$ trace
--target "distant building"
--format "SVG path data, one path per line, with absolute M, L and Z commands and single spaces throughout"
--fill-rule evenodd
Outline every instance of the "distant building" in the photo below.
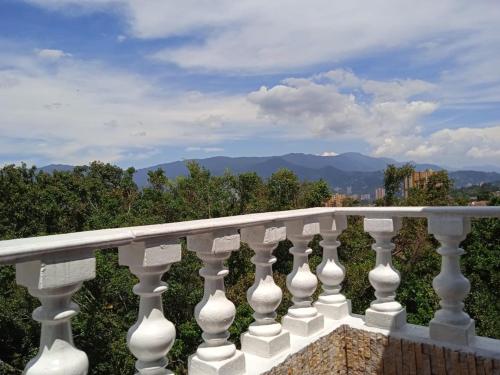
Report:
M 352 186 L 348 186 L 346 189 L 346 191 L 347 195 L 351 195 L 352 193 Z
M 488 206 L 489 201 L 483 200 L 481 201 L 474 201 L 469 203 L 469 206 Z
M 342 207 L 343 205 L 344 200 L 347 198 L 347 195 L 338 193 L 337 194 L 333 194 L 325 203 L 325 206 L 328 207 Z
M 437 173 L 430 169 L 425 171 L 417 172 L 418 171 L 413 172 L 411 176 L 406 177 L 403 182 L 403 194 L 404 198 L 408 198 L 409 193 L 410 189 L 415 188 L 424 188 L 426 185 L 429 177 Z
M 369 194 L 361 194 L 360 196 L 360 200 L 364 201 L 368 201 L 371 200 L 371 195 Z
M 380 187 L 375 190 L 375 200 L 384 199 L 385 195 L 385 188 L 381 187 Z

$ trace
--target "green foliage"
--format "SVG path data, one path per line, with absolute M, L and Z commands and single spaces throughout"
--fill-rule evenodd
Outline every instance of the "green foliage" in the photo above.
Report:
M 454 191 L 452 195 L 455 200 L 460 200 L 467 203 L 471 200 L 486 201 L 494 201 L 500 199 L 500 181 L 496 182 L 490 183 L 484 183 L 480 185 L 475 185 L 461 188 Z
M 331 196 L 331 193 L 327 183 L 322 179 L 314 182 L 306 182 L 302 184 L 300 191 L 300 195 L 299 199 L 300 203 L 300 206 L 307 207 L 315 207 L 322 206 L 325 201 Z
M 401 189 L 401 185 L 406 177 L 411 176 L 415 169 L 411 164 L 407 163 L 401 167 L 397 167 L 393 164 L 389 164 L 384 172 L 385 203 L 388 206 L 397 204 L 397 196 Z
M 285 169 L 277 171 L 266 182 L 254 173 L 213 175 L 195 163 L 188 163 L 189 175 L 172 180 L 167 178 L 162 170 L 149 172 L 149 186 L 139 190 L 133 180 L 134 168 L 123 170 L 115 166 L 95 162 L 68 172 L 43 173 L 34 168 L 7 166 L 0 169 L 0 238 L 5 239 L 106 228 L 180 221 L 275 210 L 320 206 L 331 192 L 324 181 L 300 182 L 294 173 Z M 97 277 L 85 283 L 74 298 L 82 310 L 72 321 L 76 345 L 88 354 L 91 363 L 90 374 L 107 374 L 132 373 L 135 360 L 126 347 L 125 334 L 137 317 L 138 297 L 132 293 L 132 287 L 137 281 L 127 268 L 118 266 L 116 249 L 96 251 Z M 437 297 L 432 288 L 432 280 L 439 272 L 441 258 L 435 251 L 438 244 L 428 235 L 425 220 L 407 219 L 396 239 L 394 263 L 403 278 L 397 297 L 407 308 L 409 322 L 426 325 L 437 308 Z M 478 334 L 500 338 L 500 329 L 497 317 L 500 307 L 499 289 L 490 286 L 500 285 L 499 258 L 500 225 L 497 219 L 474 221 L 472 232 L 465 243 L 464 272 L 472 284 L 471 293 L 466 302 L 466 309 L 476 321 Z M 41 327 L 30 316 L 39 303 L 25 289 L 16 285 L 14 267 L 4 265 L 0 270 L 0 355 L 3 363 L 0 367 L 1 374 L 20 374 L 27 361 L 36 355 Z M 164 278 L 170 287 L 164 295 L 165 316 L 175 324 L 178 338 L 169 354 L 170 368 L 179 374 L 186 374 L 187 357 L 194 352 L 201 341 L 201 331 L 193 316 L 194 308 L 203 296 L 203 282 L 198 273 L 202 263 L 183 243 L 182 262 L 174 264 Z M 349 217 L 349 228 L 340 237 L 339 257 L 348 271 L 342 290 L 351 299 L 354 313 L 363 313 L 373 299 L 373 290 L 368 281 L 368 272 L 372 269 L 375 259 L 371 237 L 364 232 L 361 217 Z M 240 251 L 233 253 L 228 261 L 229 274 L 226 278 L 227 294 L 237 307 L 236 319 L 231 328 L 231 339 L 236 342 L 252 321 L 252 310 L 246 302 L 246 293 L 254 279 L 254 266 L 250 261 L 253 251 L 243 244 Z M 411 165 L 401 169 L 389 167 L 386 184 L 393 202 L 416 205 L 429 204 L 455 204 L 448 197 L 451 183 L 445 174 L 435 175 L 425 189 L 414 189 L 406 202 L 397 198 L 403 176 L 411 172 Z M 292 270 L 291 242 L 283 241 L 275 251 L 274 280 L 283 289 L 283 300 L 277 311 L 279 317 L 283 316 L 291 304 L 291 296 L 286 287 L 286 275 Z M 321 261 L 320 237 L 316 236 L 311 245 L 310 265 L 313 272 Z M 493 197 L 490 204 L 499 204 Z
M 272 211 L 291 209 L 298 206 L 298 197 L 300 189 L 300 184 L 297 176 L 291 171 L 287 169 L 281 169 L 270 176 L 268 183 L 268 202 L 269 200 L 268 208 Z
M 480 219 L 473 221 L 471 233 L 463 244 L 466 253 L 463 259 L 463 265 L 464 273 L 468 276 L 471 283 L 471 293 L 466 300 L 466 309 L 470 315 L 476 319 L 477 330 L 481 335 L 500 338 L 500 323 L 498 319 L 500 307 L 500 220 L 496 219 Z

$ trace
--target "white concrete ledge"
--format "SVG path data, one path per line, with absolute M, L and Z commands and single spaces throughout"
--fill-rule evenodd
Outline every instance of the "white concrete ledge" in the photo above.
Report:
M 183 237 L 189 234 L 204 233 L 219 229 L 232 228 L 240 228 L 279 221 L 303 218 L 318 218 L 335 214 L 376 217 L 427 217 L 433 215 L 476 217 L 500 217 L 500 207 L 353 207 L 337 208 L 320 207 L 314 208 L 251 214 L 217 218 L 172 223 L 91 231 L 0 241 L 0 264 L 15 263 L 35 259 L 48 253 L 88 248 L 94 249 L 111 247 L 115 247 L 129 243 L 154 237 Z
M 26 238 L 0 241 L 0 264 L 23 262 L 39 258 L 44 255 L 53 253 L 64 252 L 69 252 L 77 250 L 86 249 L 92 250 L 102 248 L 115 247 L 133 242 L 134 236 L 133 232 L 128 229 L 116 228 L 118 229 L 111 229 L 99 230 L 52 235 Z

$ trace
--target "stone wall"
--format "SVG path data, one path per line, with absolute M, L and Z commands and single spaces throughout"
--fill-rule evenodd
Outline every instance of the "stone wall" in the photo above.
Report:
M 352 328 L 346 325 L 321 338 L 299 352 L 292 355 L 286 361 L 267 372 L 266 375 L 316 375 L 331 374 L 335 375 L 354 374 L 380 374 L 389 375 L 412 374 L 439 375 L 500 375 L 500 360 L 496 359 L 479 357 L 472 353 L 463 352 L 431 344 L 416 342 Z
M 307 374 L 322 375 L 347 375 L 347 369 L 345 343 L 345 332 L 348 326 L 342 326 L 331 333 L 321 338 L 305 348 L 287 358 L 284 362 L 270 370 L 266 375 L 303 375 Z

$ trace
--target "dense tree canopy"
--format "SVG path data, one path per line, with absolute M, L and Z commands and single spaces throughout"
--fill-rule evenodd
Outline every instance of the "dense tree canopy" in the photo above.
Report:
M 161 170 L 149 172 L 149 186 L 139 190 L 133 181 L 134 168 L 123 170 L 112 165 L 95 162 L 68 172 L 45 173 L 26 166 L 6 166 L 0 170 L 0 238 L 5 239 L 115 227 L 169 222 L 321 205 L 331 192 L 324 181 L 301 182 L 293 172 L 285 169 L 277 171 L 265 181 L 254 173 L 213 175 L 195 163 L 188 163 L 189 175 L 172 180 Z M 82 311 L 72 320 L 76 345 L 89 355 L 92 374 L 133 373 L 134 359 L 126 348 L 125 334 L 137 317 L 138 299 L 132 292 L 132 287 L 137 281 L 127 268 L 118 266 L 117 251 L 104 249 L 96 252 L 97 278 L 86 283 L 74 297 Z M 403 277 L 397 298 L 407 307 L 409 322 L 427 324 L 438 307 L 438 300 L 432 288 L 432 279 L 439 271 L 441 259 L 435 251 L 437 244 L 427 233 L 425 220 L 406 220 L 396 242 L 394 262 Z M 467 310 L 476 321 L 478 334 L 500 338 L 500 324 L 497 318 L 500 307 L 499 289 L 490 286 L 500 284 L 499 260 L 500 238 L 500 220 L 475 220 L 472 233 L 465 242 L 464 271 L 471 281 L 472 291 L 466 302 Z M 16 285 L 13 266 L 0 267 L 0 355 L 0 374 L 20 374 L 26 362 L 37 353 L 40 326 L 29 315 L 40 303 L 30 296 L 25 289 Z M 194 307 L 201 299 L 204 287 L 197 271 L 201 266 L 195 255 L 183 246 L 182 261 L 174 265 L 165 277 L 170 287 L 164 296 L 165 315 L 177 326 L 177 340 L 169 355 L 170 367 L 178 373 L 185 373 L 188 355 L 192 354 L 201 340 L 201 332 L 193 316 Z M 348 272 L 343 290 L 352 301 L 354 312 L 362 314 L 374 297 L 367 276 L 374 263 L 374 253 L 370 248 L 372 240 L 362 229 L 362 219 L 354 217 L 349 219 L 349 227 L 341 236 L 340 257 Z M 254 281 L 254 266 L 249 262 L 253 252 L 244 243 L 239 252 L 234 252 L 228 262 L 230 273 L 226 278 L 227 294 L 237 307 L 237 317 L 231 329 L 232 340 L 237 342 L 252 320 L 252 312 L 246 301 L 246 291 Z M 455 204 L 449 196 L 451 184 L 446 174 L 440 174 L 423 189 L 412 191 L 407 201 L 398 201 L 398 204 Z M 278 314 L 283 315 L 290 304 L 290 296 L 285 287 L 285 276 L 291 271 L 292 258 L 288 251 L 291 244 L 284 240 L 276 250 L 275 279 L 285 293 Z M 395 167 L 385 174 L 394 190 L 393 200 L 397 199 L 398 183 L 408 170 L 400 171 Z M 317 237 L 311 244 L 313 251 L 310 261 L 313 272 L 322 259 Z

